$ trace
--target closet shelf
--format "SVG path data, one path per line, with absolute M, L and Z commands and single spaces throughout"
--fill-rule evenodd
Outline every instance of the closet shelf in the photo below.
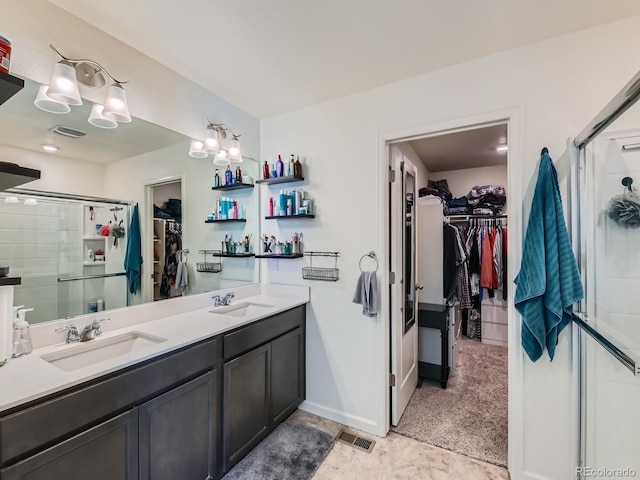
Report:
M 83 266 L 103 266 L 107 263 L 104 261 L 96 261 L 92 262 L 83 262 Z
M 99 240 L 103 241 L 107 238 L 109 237 L 105 236 L 85 236 L 84 235 L 83 240 L 94 241 L 99 241 Z

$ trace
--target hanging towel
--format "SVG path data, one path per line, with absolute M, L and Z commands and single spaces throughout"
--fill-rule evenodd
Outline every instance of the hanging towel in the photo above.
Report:
M 375 271 L 366 271 L 361 273 L 357 283 L 353 299 L 353 303 L 360 303 L 363 307 L 363 315 L 372 317 L 379 313 L 380 307 L 380 298 L 378 289 L 377 276 Z
M 129 229 L 129 235 L 127 239 L 127 248 L 124 263 L 125 273 L 127 280 L 129 292 L 135 295 L 141 286 L 141 269 L 143 261 L 141 250 L 141 237 L 139 221 L 138 205 L 136 204 L 133 210 L 131 222 Z
M 182 296 L 186 295 L 188 284 L 188 267 L 186 262 L 182 258 L 182 250 L 178 256 L 181 260 L 178 264 L 176 274 L 175 287 Z
M 541 159 L 532 205 L 524 242 L 523 255 L 520 270 L 516 278 L 515 306 L 522 316 L 522 346 L 532 361 L 536 361 L 542 354 L 546 345 L 550 359 L 553 360 L 560 331 L 571 321 L 572 305 L 584 297 L 583 288 L 566 227 L 557 177 L 557 173 L 548 154 L 544 154 Z

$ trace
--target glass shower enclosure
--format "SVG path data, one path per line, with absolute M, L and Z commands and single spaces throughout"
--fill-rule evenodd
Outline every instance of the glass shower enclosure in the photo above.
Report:
M 579 238 L 576 243 L 586 296 L 573 320 L 579 325 L 581 443 L 580 448 L 580 464 L 576 471 L 576 478 L 619 478 L 640 476 L 640 370 L 640 195 L 640 105 L 635 103 L 640 91 L 640 73 L 623 90 L 574 142 L 579 149 L 577 198 L 572 204 L 578 211 L 574 230 Z
M 9 265 L 12 276 L 22 276 L 21 285 L 15 287 L 14 305 L 24 305 L 35 310 L 27 316 L 31 324 L 126 306 L 129 302 L 124 267 L 124 256 L 126 248 L 126 236 L 116 243 L 114 235 L 106 235 L 106 228 L 100 232 L 101 226 L 122 226 L 126 230 L 129 226 L 130 204 L 125 202 L 53 194 L 18 189 L 0 194 L 0 214 L 2 233 L 0 237 L 0 264 Z

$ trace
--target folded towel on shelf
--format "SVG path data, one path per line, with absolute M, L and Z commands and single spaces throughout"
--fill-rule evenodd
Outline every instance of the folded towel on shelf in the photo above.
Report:
M 131 294 L 135 295 L 141 287 L 141 269 L 143 261 L 141 250 L 141 237 L 139 219 L 138 205 L 136 204 L 133 210 L 132 217 L 129 229 L 129 235 L 127 239 L 127 247 L 124 262 L 125 274 L 127 279 L 128 289 Z
M 363 315 L 372 317 L 379 313 L 380 309 L 380 300 L 377 277 L 377 272 L 373 271 L 366 271 L 361 273 L 357 283 L 353 299 L 353 303 L 357 303 L 363 305 Z
M 572 305 L 584 297 L 583 288 L 566 227 L 557 177 L 557 173 L 548 154 L 544 154 L 541 159 L 531 210 L 525 237 L 520 271 L 516 278 L 515 306 L 522 316 L 522 346 L 532 361 L 536 361 L 542 354 L 546 345 L 550 359 L 554 358 L 559 333 L 571 321 Z

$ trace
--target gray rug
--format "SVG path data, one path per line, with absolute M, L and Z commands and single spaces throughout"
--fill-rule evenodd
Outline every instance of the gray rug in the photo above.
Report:
M 327 433 L 294 420 L 287 420 L 281 424 L 243 459 L 224 476 L 224 480 L 303 480 L 311 478 L 334 445 L 334 438 Z
M 508 417 L 507 348 L 483 344 L 476 340 L 460 337 L 456 374 L 450 378 L 446 389 L 441 388 L 439 382 L 424 381 L 422 388 L 416 389 L 397 427 L 392 427 L 393 431 L 420 441 L 503 467 L 507 466 Z

